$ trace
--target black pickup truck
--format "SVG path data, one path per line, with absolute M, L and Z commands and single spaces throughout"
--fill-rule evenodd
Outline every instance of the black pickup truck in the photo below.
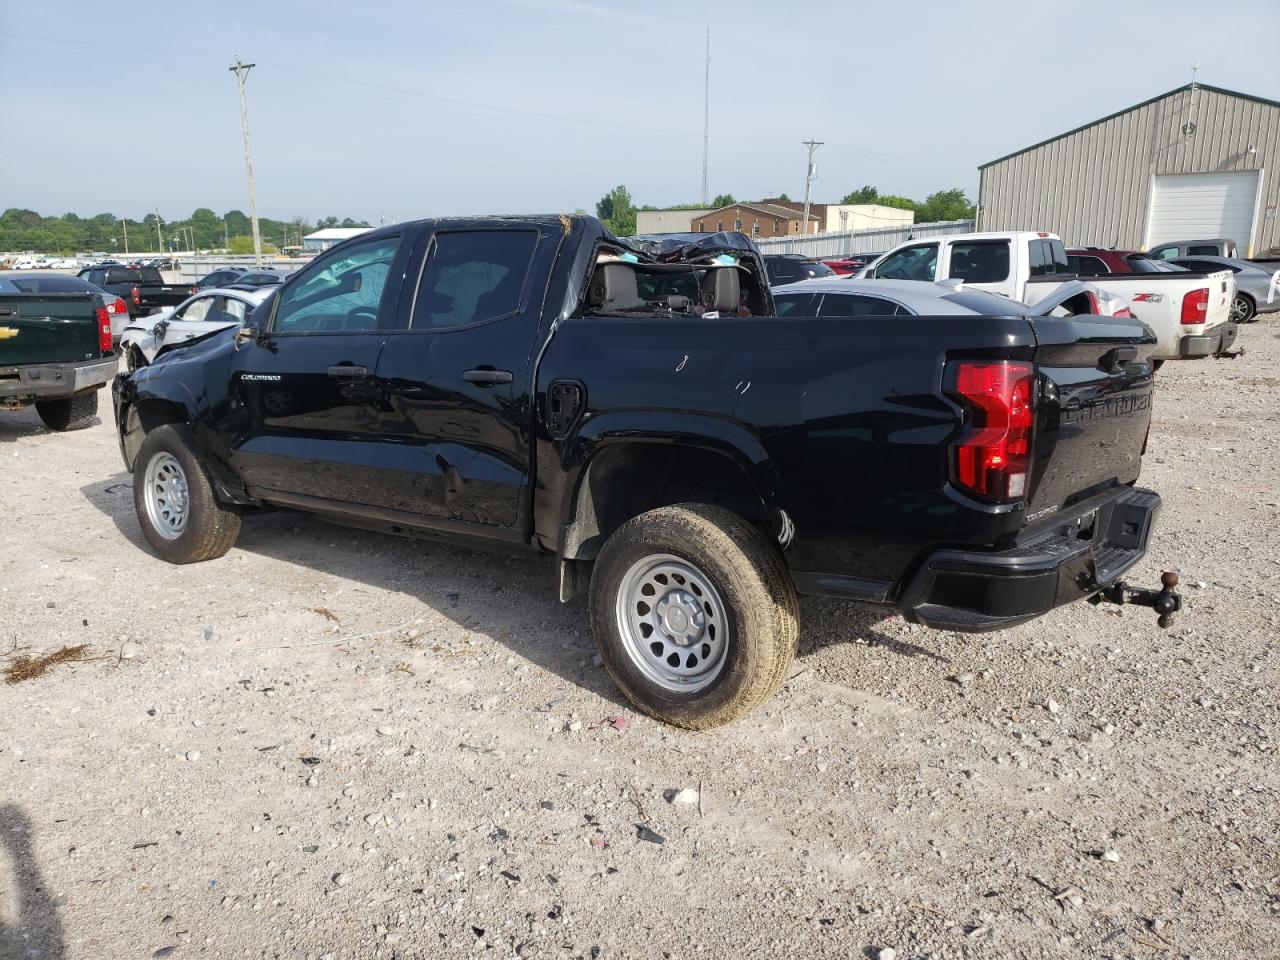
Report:
M 100 291 L 31 292 L 23 274 L 12 278 L 0 276 L 0 406 L 12 410 L 34 403 L 38 415 L 49 429 L 63 431 L 87 426 L 97 414 L 99 389 L 111 380 L 118 365 L 113 349 L 112 312 L 118 298 Z
M 760 253 L 739 233 L 617 239 L 592 217 L 420 220 L 376 230 L 334 247 L 291 277 L 237 329 L 164 349 L 154 364 L 114 381 L 116 423 L 143 533 L 157 553 L 176 564 L 211 559 L 232 548 L 247 509 L 267 505 L 309 511 L 345 523 L 405 534 L 443 534 L 510 544 L 557 557 L 562 601 L 589 586 L 592 625 L 606 667 L 632 702 L 660 719 L 694 729 L 727 722 L 763 702 L 783 683 L 797 646 L 797 592 L 892 605 L 913 621 L 951 630 L 984 631 L 1021 623 L 1083 597 L 1154 605 L 1165 623 L 1179 604 L 1172 577 L 1161 591 L 1134 591 L 1118 578 L 1142 556 L 1161 500 L 1136 486 L 1151 411 L 1153 334 L 1130 318 L 1032 316 L 1018 303 L 993 316 L 776 317 Z
M 101 266 L 88 268 L 79 272 L 79 277 L 123 299 L 129 310 L 130 318 L 145 316 L 164 308 L 178 305 L 199 291 L 193 284 L 166 284 L 157 268 L 151 267 Z

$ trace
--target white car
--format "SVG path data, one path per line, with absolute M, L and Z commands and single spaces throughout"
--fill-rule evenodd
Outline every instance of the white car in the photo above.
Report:
M 278 287 L 270 286 L 250 289 L 212 288 L 203 290 L 177 306 L 147 316 L 134 318 L 125 329 L 120 341 L 120 352 L 129 371 L 150 364 L 163 346 L 205 335 L 216 330 L 242 325 L 246 317 Z
M 1011 231 L 935 237 L 910 241 L 888 251 L 858 274 L 863 279 L 933 280 L 961 279 L 966 289 L 986 290 L 1031 305 L 1050 296 L 1064 281 L 1074 280 L 1063 243 L 1055 234 L 1038 231 Z M 1229 351 L 1237 335 L 1237 325 L 1229 320 L 1236 287 L 1233 273 L 1226 268 L 1207 272 L 1137 273 L 1087 277 L 1090 286 L 1127 301 L 1131 314 L 1151 328 L 1158 338 L 1155 360 L 1216 356 Z M 1118 306 L 1113 299 L 1099 305 L 1099 313 L 1115 314 Z

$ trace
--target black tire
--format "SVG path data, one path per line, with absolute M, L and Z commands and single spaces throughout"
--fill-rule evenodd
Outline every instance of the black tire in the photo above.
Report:
M 1237 292 L 1231 307 L 1231 320 L 1237 323 L 1251 323 L 1256 321 L 1258 316 L 1255 301 L 1245 293 Z
M 219 501 L 206 472 L 194 450 L 188 429 L 184 425 L 168 424 L 157 427 L 146 436 L 133 467 L 135 508 L 144 536 L 158 555 L 170 563 L 183 564 L 203 561 L 223 556 L 234 544 L 240 531 L 241 519 L 237 508 Z M 162 463 L 164 456 L 176 461 L 186 486 L 183 508 L 185 518 L 179 531 L 164 532 L 152 516 L 147 501 L 148 469 L 154 459 Z
M 98 392 L 96 391 L 68 398 L 53 400 L 36 401 L 35 406 L 38 415 L 47 428 L 60 432 L 82 428 L 89 425 L 96 417 L 98 412 Z
M 797 595 L 779 550 L 763 533 L 739 516 L 721 508 L 698 504 L 685 504 L 652 510 L 626 522 L 608 539 L 595 562 L 591 584 L 591 616 L 594 636 L 603 662 L 618 687 L 638 709 L 669 724 L 690 729 L 707 729 L 741 718 L 771 698 L 782 685 L 796 654 L 799 634 Z M 629 651 L 619 622 L 620 594 L 631 571 L 651 557 L 667 555 L 689 564 L 712 585 L 723 605 L 727 634 L 720 671 L 706 687 L 690 692 L 669 689 L 651 679 Z

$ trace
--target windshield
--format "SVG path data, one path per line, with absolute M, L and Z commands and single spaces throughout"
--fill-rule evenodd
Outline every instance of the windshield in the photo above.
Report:
M 1163 272 L 1167 272 L 1170 265 L 1158 262 L 1141 255 L 1131 255 L 1125 258 L 1132 273 L 1142 273 L 1146 274 Z

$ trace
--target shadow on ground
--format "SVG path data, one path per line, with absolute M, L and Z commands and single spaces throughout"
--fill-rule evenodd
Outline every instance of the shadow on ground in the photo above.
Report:
M 0 918 L 0 958 L 39 958 L 43 960 L 58 960 L 66 955 L 62 926 L 54 900 L 44 882 L 32 851 L 32 825 L 22 808 L 12 804 L 2 804 L 0 808 L 0 859 L 8 862 L 7 876 L 12 878 L 16 895 L 8 898 L 16 907 L 16 918 Z
M 485 632 L 523 658 L 619 705 L 626 704 L 605 673 L 588 663 L 595 650 L 585 597 L 561 605 L 555 593 L 555 566 L 550 558 L 454 544 L 432 539 L 411 539 L 336 525 L 306 514 L 283 510 L 247 513 L 236 549 L 414 598 L 467 629 Z M 907 656 L 924 656 L 944 660 L 932 651 L 898 640 L 879 628 L 888 609 L 859 603 L 805 598 L 801 602 L 801 656 L 838 643 L 861 642 Z M 131 475 L 123 472 L 80 488 L 88 501 L 112 519 L 121 534 L 140 550 L 151 552 L 141 533 L 134 511 Z

